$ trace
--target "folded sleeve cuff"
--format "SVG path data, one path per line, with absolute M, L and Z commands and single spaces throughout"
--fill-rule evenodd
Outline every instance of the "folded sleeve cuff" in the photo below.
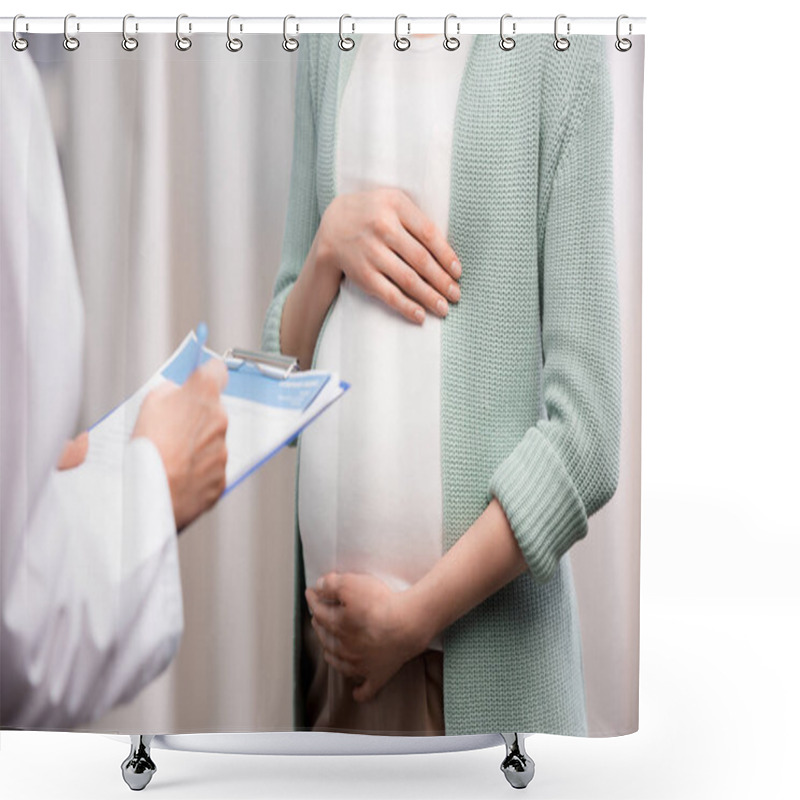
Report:
M 588 530 L 588 520 L 583 503 L 570 477 L 553 447 L 537 428 L 533 427 L 497 468 L 490 481 L 490 492 L 501 504 L 533 577 L 540 582 L 547 581 L 554 574 L 560 557 L 577 541 L 585 536 Z

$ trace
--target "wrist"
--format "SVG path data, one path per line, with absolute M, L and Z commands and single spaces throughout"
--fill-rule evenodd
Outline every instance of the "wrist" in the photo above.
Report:
M 341 276 L 333 252 L 319 229 L 313 240 L 298 278 L 286 299 L 281 316 L 279 339 L 281 352 L 294 356 L 299 360 L 301 369 L 310 369 L 313 359 L 313 355 L 319 333 L 326 314 L 338 293 Z
M 337 290 L 343 274 L 338 264 L 334 249 L 324 233 L 321 225 L 312 243 L 312 256 L 310 263 L 315 283 L 321 283 Z
M 427 648 L 431 640 L 440 632 L 441 628 L 438 624 L 438 618 L 435 612 L 435 604 L 426 595 L 425 587 L 418 582 L 396 595 L 401 605 L 400 612 L 401 618 L 407 621 L 407 634 L 415 649 L 415 654 L 422 652 Z

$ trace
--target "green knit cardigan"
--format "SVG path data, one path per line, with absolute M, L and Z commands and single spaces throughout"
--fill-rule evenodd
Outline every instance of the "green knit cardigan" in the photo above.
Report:
M 550 35 L 518 35 L 513 51 L 500 50 L 497 35 L 477 35 L 461 81 L 453 137 L 448 238 L 463 265 L 461 297 L 443 321 L 441 361 L 441 454 L 443 493 L 443 553 L 451 547 L 496 496 L 503 507 L 529 569 L 443 631 L 443 681 L 445 728 L 447 735 L 517 732 L 588 735 L 579 620 L 568 549 L 587 534 L 587 519 L 615 493 L 618 478 L 621 392 L 620 335 L 613 229 L 612 142 L 614 109 L 603 36 L 574 36 L 567 52 L 555 51 Z M 343 53 L 334 34 L 305 34 L 299 47 L 291 186 L 280 265 L 262 333 L 262 348 L 279 352 L 282 306 L 305 260 L 325 208 L 336 195 L 335 161 L 338 107 L 357 49 Z M 296 584 L 294 615 L 294 728 L 309 730 L 303 709 L 308 666 L 301 651 L 300 621 L 305 587 L 302 550 L 295 512 Z

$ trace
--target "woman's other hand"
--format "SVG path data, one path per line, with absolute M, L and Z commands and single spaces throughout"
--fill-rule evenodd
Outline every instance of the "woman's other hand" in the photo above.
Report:
M 370 700 L 406 662 L 424 650 L 431 638 L 426 632 L 423 618 L 416 605 L 405 602 L 409 595 L 403 592 L 394 592 L 378 578 L 368 574 L 331 572 L 322 577 L 315 588 L 307 588 L 305 594 L 312 616 L 312 624 L 322 644 L 326 662 L 348 677 L 365 679 L 353 692 L 354 700 L 361 702 Z
M 403 190 L 392 188 L 380 188 L 372 190 L 339 195 L 333 199 L 323 214 L 317 234 L 321 256 L 368 294 L 380 300 L 410 321 L 423 323 L 426 309 L 440 317 L 446 316 L 450 304 L 460 299 L 460 289 L 457 282 L 461 275 L 461 265 L 442 231 L 420 209 Z

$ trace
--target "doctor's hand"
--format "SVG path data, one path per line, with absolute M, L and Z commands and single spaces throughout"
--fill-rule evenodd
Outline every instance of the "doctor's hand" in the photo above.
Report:
M 182 386 L 168 382 L 156 388 L 145 397 L 131 437 L 144 436 L 153 441 L 160 453 L 168 479 L 177 530 L 181 530 L 214 505 L 225 488 L 225 470 L 228 456 L 225 442 L 228 420 L 220 396 L 228 380 L 227 368 L 219 359 L 212 359 L 193 372 Z
M 88 431 L 84 431 L 73 439 L 67 442 L 62 451 L 57 467 L 60 471 L 74 468 L 81 465 L 85 459 L 88 451 L 89 439 Z
M 456 255 L 443 233 L 403 190 L 385 187 L 368 191 L 338 195 L 330 202 L 321 219 L 316 238 L 321 257 L 330 263 L 332 268 L 346 275 L 366 293 L 377 298 L 412 322 L 423 323 L 426 309 L 440 317 L 446 316 L 450 302 L 457 302 L 461 296 L 457 281 L 461 275 L 461 267 Z
M 381 580 L 370 574 L 329 572 L 322 577 L 315 588 L 307 588 L 305 594 L 312 615 L 311 622 L 322 644 L 325 662 L 348 677 L 365 680 L 353 690 L 353 699 L 359 702 L 370 700 L 408 660 L 425 650 L 430 639 L 418 606 L 407 602 L 410 595 L 406 592 L 394 592 Z

